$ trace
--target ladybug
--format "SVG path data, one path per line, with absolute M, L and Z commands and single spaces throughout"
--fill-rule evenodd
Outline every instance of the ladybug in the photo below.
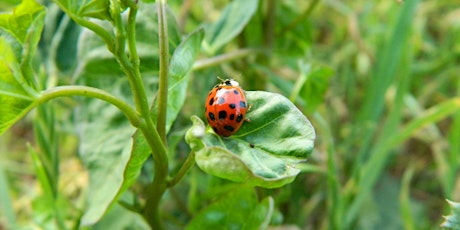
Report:
M 208 123 L 218 135 L 225 137 L 231 136 L 233 134 L 238 131 L 238 130 L 246 119 L 245 117 L 247 110 L 247 104 L 244 92 L 237 81 L 231 79 L 227 79 L 218 84 L 210 91 L 206 100 L 205 113 Z

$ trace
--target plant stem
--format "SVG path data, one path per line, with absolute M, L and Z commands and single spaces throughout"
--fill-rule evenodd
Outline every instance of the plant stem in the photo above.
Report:
M 158 104 L 157 129 L 163 143 L 166 143 L 166 119 L 167 113 L 168 79 L 168 66 L 169 56 L 168 37 L 166 11 L 166 0 L 159 0 L 157 4 L 158 16 L 158 24 L 159 32 L 158 30 L 159 40 L 159 79 Z
M 167 187 L 172 187 L 178 183 L 185 175 L 194 165 L 195 161 L 195 152 L 193 151 L 191 151 L 186 160 L 177 173 L 172 179 L 167 182 Z
M 59 97 L 79 96 L 83 96 L 97 98 L 112 104 L 122 111 L 129 120 L 134 127 L 139 127 L 142 122 L 140 117 L 138 113 L 129 105 L 123 101 L 105 91 L 92 87 L 71 85 L 73 86 L 58 86 L 41 92 L 37 100 L 35 101 L 36 105 L 44 103 L 52 99 Z
M 135 19 L 137 7 L 130 8 L 130 13 L 128 21 L 128 35 L 126 35 L 121 17 L 119 5 L 117 0 L 111 0 L 112 14 L 117 37 L 116 42 L 116 50 L 113 52 L 118 62 L 128 77 L 133 94 L 137 110 L 141 115 L 144 122 L 138 127 L 143 134 L 152 152 L 155 166 L 154 179 L 152 183 L 148 188 L 148 195 L 144 210 L 144 216 L 153 229 L 162 229 L 162 224 L 159 213 L 159 203 L 166 189 L 166 179 L 168 175 L 168 165 L 167 150 L 165 146 L 165 136 L 163 133 L 164 139 L 160 135 L 154 125 L 151 117 L 145 89 L 138 66 L 138 58 L 136 49 L 135 32 Z M 125 51 L 125 47 L 126 37 L 128 40 L 128 48 L 132 57 L 128 58 Z M 167 90 L 167 85 L 162 87 L 160 83 L 160 89 Z M 166 106 L 163 111 L 166 115 Z M 156 125 L 161 127 L 161 124 Z
M 130 9 L 128 19 L 127 26 L 128 46 L 130 57 L 130 61 L 133 65 L 134 69 L 139 69 L 139 66 L 140 62 L 136 47 L 136 34 L 135 30 L 136 22 L 136 18 L 138 10 L 138 4 L 134 3 L 130 5 Z

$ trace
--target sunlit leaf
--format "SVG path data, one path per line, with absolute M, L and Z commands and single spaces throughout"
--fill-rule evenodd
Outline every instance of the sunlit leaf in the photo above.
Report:
M 23 44 L 26 42 L 26 38 L 32 25 L 39 15 L 44 14 L 44 8 L 34 0 L 24 0 L 21 4 L 16 7 L 12 14 L 6 13 L 0 15 L 0 28 L 6 31 L 11 34 L 16 38 L 19 43 Z M 42 29 L 40 28 L 31 28 L 34 29 Z
M 197 117 L 192 117 L 193 125 L 186 135 L 186 140 L 195 152 L 197 165 L 206 172 L 212 175 L 238 182 L 246 182 L 256 186 L 271 188 L 282 186 L 293 181 L 300 170 L 296 168 L 295 164 L 306 160 L 313 149 L 315 134 L 314 130 L 307 118 L 286 98 L 278 94 L 259 91 L 247 91 L 246 96 L 251 108 L 247 115 L 251 122 L 245 122 L 238 132 L 228 138 L 217 136 L 209 127 L 206 133 L 204 123 Z
M 25 82 L 21 75 L 19 64 L 16 59 L 10 46 L 1 36 L 0 38 L 0 106 L 0 134 L 1 134 L 18 120 L 24 116 L 33 106 L 33 103 L 36 97 L 36 93 Z

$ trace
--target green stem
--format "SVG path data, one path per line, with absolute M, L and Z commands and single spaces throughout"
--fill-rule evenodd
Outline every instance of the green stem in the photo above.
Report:
M 138 4 L 134 3 L 130 5 L 130 9 L 128 19 L 127 26 L 128 46 L 130 57 L 130 61 L 133 65 L 134 69 L 139 69 L 140 60 L 137 52 L 136 45 L 136 24 L 136 20 L 138 9 Z
M 132 107 L 123 101 L 116 97 L 100 89 L 95 88 L 86 86 L 58 86 L 41 92 L 39 98 L 34 102 L 38 105 L 46 102 L 52 99 L 60 97 L 79 96 L 83 96 L 97 98 L 112 104 L 122 111 L 133 125 L 138 128 L 142 122 L 142 121 L 138 114 L 134 111 Z
M 195 152 L 193 151 L 191 151 L 186 160 L 179 170 L 177 174 L 170 180 L 167 182 L 167 186 L 170 187 L 172 187 L 178 183 L 186 174 L 194 165 L 195 161 Z
M 166 143 L 166 125 L 168 86 L 168 62 L 169 58 L 168 37 L 167 25 L 166 10 L 166 0 L 159 0 L 157 6 L 158 13 L 159 43 L 159 55 L 160 59 L 159 64 L 159 84 L 158 99 L 159 101 L 158 106 L 157 129 L 159 134 L 162 139 L 163 143 Z
M 168 165 L 167 150 L 163 140 L 155 127 L 151 118 L 146 92 L 138 66 L 138 59 L 135 40 L 135 19 L 137 8 L 135 7 L 130 9 L 130 13 L 128 21 L 128 34 L 125 32 L 117 0 L 111 0 L 111 12 L 117 36 L 116 42 L 116 49 L 113 53 L 127 76 L 129 80 L 137 110 L 138 110 L 142 118 L 145 122 L 138 127 L 143 134 L 152 152 L 155 166 L 154 179 L 152 183 L 148 188 L 147 199 L 144 209 L 144 216 L 153 229 L 162 229 L 162 224 L 159 213 L 159 207 L 160 201 L 166 189 L 166 179 L 168 175 Z M 125 49 L 125 44 L 127 38 L 128 48 L 132 57 L 128 58 Z

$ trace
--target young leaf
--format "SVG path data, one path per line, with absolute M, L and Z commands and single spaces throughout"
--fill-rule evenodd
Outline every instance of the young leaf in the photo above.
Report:
M 61 8 L 69 14 L 72 14 L 79 17 L 90 17 L 99 19 L 104 20 L 110 20 L 109 6 L 110 6 L 109 0 L 86 1 L 76 0 L 54 0 Z
M 210 129 L 206 133 L 204 123 L 197 117 L 192 117 L 193 125 L 186 135 L 186 141 L 196 153 L 196 162 L 201 169 L 212 175 L 238 182 L 246 182 L 253 185 L 269 188 L 280 187 L 293 181 L 300 170 L 295 168 L 295 164 L 306 160 L 313 148 L 313 142 L 315 138 L 315 132 L 309 121 L 288 99 L 278 94 L 259 91 L 246 91 L 247 102 L 252 106 L 246 116 L 251 120 L 243 124 L 236 134 L 227 138 L 220 137 Z
M 228 4 L 222 13 L 219 19 L 207 29 L 206 34 L 206 38 L 204 44 L 203 43 L 205 49 L 208 53 L 213 54 L 220 48 L 228 42 L 237 36 L 243 29 L 257 10 L 258 0 L 235 0 Z
M 6 31 L 15 37 L 18 42 L 22 45 L 26 44 L 27 35 L 30 33 L 29 30 L 39 16 L 44 14 L 44 8 L 34 0 L 24 0 L 21 4 L 17 6 L 12 14 L 0 14 L 0 28 Z M 34 29 L 39 29 L 40 32 L 42 28 L 31 28 Z
M 186 229 L 190 230 L 199 229 L 222 229 L 222 225 L 226 227 L 225 229 L 261 229 L 268 212 L 270 204 L 265 199 L 263 202 L 259 203 L 254 189 L 249 187 L 242 187 L 238 186 L 238 187 L 230 191 L 226 194 L 223 197 L 207 207 L 200 213 L 187 225 Z
M 460 203 L 452 202 L 453 201 L 448 201 L 449 204 L 451 208 L 451 213 L 450 215 L 445 217 L 445 221 L 441 224 L 441 227 L 448 229 L 456 230 L 460 230 Z
M 19 64 L 16 60 L 16 58 L 10 45 L 6 42 L 4 38 L 0 36 L 0 106 L 0 134 L 1 134 L 18 120 L 24 116 L 32 107 L 37 94 L 34 90 L 27 85 L 21 75 Z

